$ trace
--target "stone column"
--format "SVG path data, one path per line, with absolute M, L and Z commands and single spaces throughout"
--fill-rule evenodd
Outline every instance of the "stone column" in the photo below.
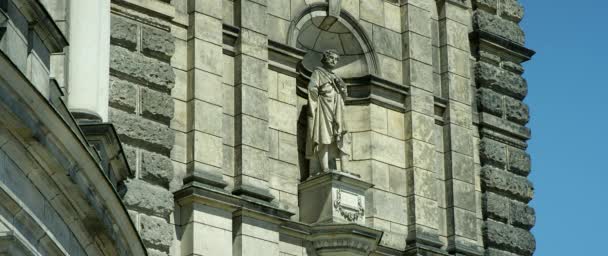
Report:
M 223 157 L 223 97 L 222 77 L 223 71 L 222 13 L 222 0 L 189 0 L 188 5 L 189 22 L 188 33 L 188 85 L 193 91 L 193 100 L 188 102 L 193 118 L 193 129 L 189 137 L 189 144 L 193 150 L 193 162 L 188 163 L 188 179 L 195 179 L 208 185 L 222 189 L 227 185 L 222 179 Z
M 434 1 L 407 1 L 401 6 L 402 20 L 402 36 L 404 44 L 404 60 L 403 64 L 404 76 L 404 83 L 410 87 L 410 95 L 406 101 L 405 125 L 406 129 L 405 141 L 406 145 L 407 190 L 408 214 L 408 232 L 407 241 L 408 247 L 417 247 L 422 244 L 438 247 L 442 244 L 438 239 L 439 217 L 437 195 L 437 175 L 434 170 L 434 158 L 435 150 L 433 138 L 435 120 L 434 115 L 433 79 L 431 25 L 431 8 L 435 7 Z
M 269 127 L 268 94 L 268 39 L 265 19 L 267 10 L 266 1 L 240 0 L 235 2 L 236 23 L 240 28 L 240 34 L 236 45 L 235 70 L 235 134 L 235 194 L 249 196 L 267 201 L 271 201 L 274 197 L 269 193 L 268 174 Z
M 477 255 L 481 253 L 477 239 L 477 225 L 476 208 L 477 204 L 475 188 L 475 175 L 473 155 L 473 131 L 470 80 L 471 75 L 470 68 L 470 48 L 468 36 L 470 25 L 470 9 L 460 1 L 445 1 L 440 8 L 439 21 L 440 41 L 441 77 L 443 94 L 448 100 L 446 111 L 446 122 L 444 126 L 445 142 L 445 176 L 447 220 L 448 251 L 469 255 Z
M 68 78 L 68 107 L 77 119 L 90 119 L 100 121 L 108 121 L 109 81 L 110 26 L 110 0 L 90 1 L 70 1 L 69 14 L 69 52 L 68 59 L 69 63 Z

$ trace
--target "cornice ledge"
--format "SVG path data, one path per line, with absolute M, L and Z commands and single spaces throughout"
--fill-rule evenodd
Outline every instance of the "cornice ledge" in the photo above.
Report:
M 343 78 L 348 87 L 348 97 L 345 103 L 347 105 L 364 105 L 372 103 L 399 112 L 405 112 L 405 100 L 409 93 L 409 88 L 404 85 L 384 79 L 375 75 L 371 74 L 359 77 Z M 306 87 L 308 83 L 310 75 L 306 70 L 301 70 L 301 65 L 300 65 L 297 94 L 302 97 L 307 98 L 308 93 Z
M 517 58 L 522 62 L 528 61 L 534 56 L 536 52 L 510 40 L 505 38 L 483 30 L 477 30 L 469 33 L 469 38 L 472 42 L 476 42 L 481 48 L 485 44 L 492 46 Z
M 275 71 L 294 77 L 298 76 L 297 68 L 298 64 L 302 61 L 306 52 L 304 51 L 279 42 L 272 40 L 268 40 L 268 48 L 269 68 Z
M 479 121 L 480 125 L 487 129 L 489 129 L 499 133 L 523 140 L 524 141 L 531 139 L 531 132 L 529 128 L 503 119 L 488 113 L 482 112 L 479 115 Z
M 232 211 L 243 210 L 267 217 L 267 218 L 279 221 L 284 221 L 289 220 L 294 213 L 281 209 L 270 203 L 243 196 L 239 196 L 232 194 L 225 190 L 202 183 L 194 181 L 184 185 L 184 187 L 174 193 L 175 201 L 184 204 L 195 202 L 212 205 L 220 208 L 227 209 Z

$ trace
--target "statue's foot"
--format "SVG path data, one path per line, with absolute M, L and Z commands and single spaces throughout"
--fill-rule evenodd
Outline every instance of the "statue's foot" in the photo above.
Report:
M 324 169 L 323 168 L 322 173 L 328 173 L 332 171 L 329 169 Z

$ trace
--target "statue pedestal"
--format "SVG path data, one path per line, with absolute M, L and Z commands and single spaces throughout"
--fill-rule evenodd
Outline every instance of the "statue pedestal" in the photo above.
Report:
M 300 220 L 305 223 L 314 224 L 324 224 L 355 223 L 361 225 L 365 225 L 365 192 L 374 185 L 363 181 L 356 176 L 352 174 L 332 170 L 326 173 L 320 173 L 314 176 L 310 177 L 299 185 Z

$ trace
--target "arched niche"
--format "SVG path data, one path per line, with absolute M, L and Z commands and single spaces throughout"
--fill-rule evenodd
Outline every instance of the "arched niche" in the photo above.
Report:
M 379 74 L 377 62 L 371 42 L 365 32 L 354 18 L 346 11 L 343 9 L 338 17 L 328 15 L 329 4 L 325 3 L 316 3 L 311 5 L 296 16 L 289 29 L 288 38 L 288 44 L 293 47 L 306 51 L 306 53 L 300 67 L 305 75 L 309 74 L 316 66 L 320 65 L 320 61 L 323 51 L 330 49 L 334 49 L 338 51 L 341 57 L 335 72 L 342 77 L 361 77 L 367 75 L 375 75 Z

